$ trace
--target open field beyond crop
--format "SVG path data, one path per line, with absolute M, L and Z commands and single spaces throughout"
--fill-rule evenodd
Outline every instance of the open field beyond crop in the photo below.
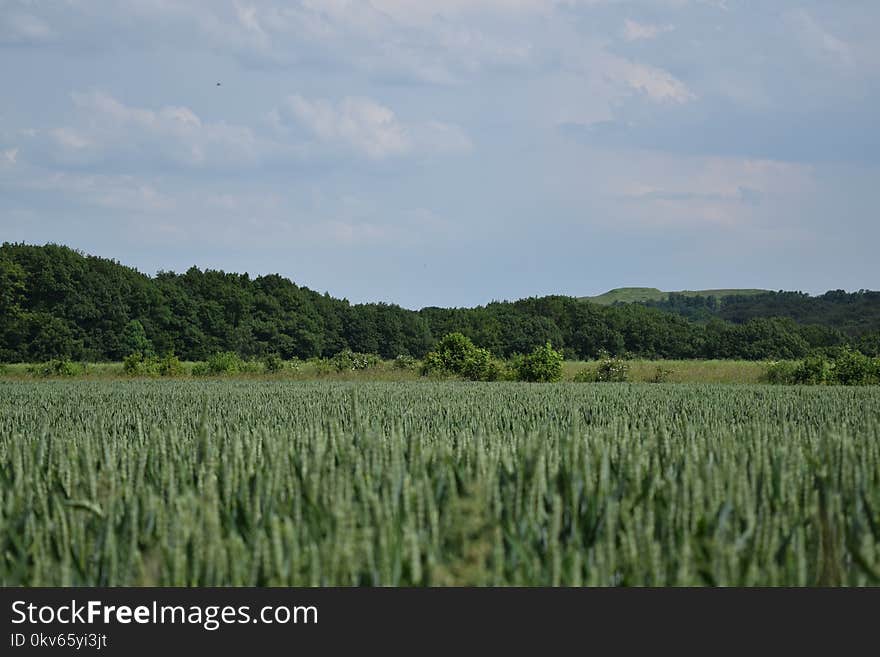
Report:
M 867 585 L 880 583 L 880 389 L 639 384 L 367 383 L 228 381 L 0 382 L 0 585 L 762 585 Z
M 760 383 L 766 379 L 768 363 L 760 361 L 730 360 L 627 360 L 629 382 L 653 382 L 659 370 L 663 372 L 665 381 L 671 383 Z M 419 376 L 418 363 L 409 369 L 396 368 L 393 361 L 380 361 L 374 366 L 367 369 L 338 371 L 320 361 L 287 361 L 281 371 L 270 373 L 264 372 L 262 363 L 254 363 L 253 371 L 235 373 L 232 377 L 242 379 L 313 381 L 317 380 L 332 381 L 416 381 L 423 378 Z M 74 377 L 78 379 L 109 380 L 124 378 L 134 378 L 124 372 L 122 363 L 88 363 L 81 366 L 83 370 Z M 0 366 L 0 380 L 33 380 L 32 365 L 20 363 Z M 583 371 L 595 372 L 599 365 L 598 361 L 565 361 L 563 365 L 563 380 L 569 381 Z M 183 377 L 189 377 L 196 363 L 182 362 Z

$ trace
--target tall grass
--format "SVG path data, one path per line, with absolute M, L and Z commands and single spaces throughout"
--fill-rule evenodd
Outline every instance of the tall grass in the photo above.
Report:
M 0 383 L 0 585 L 789 585 L 875 585 L 880 583 L 880 393 L 877 388 L 809 389 L 792 387 L 610 384 L 320 383 L 237 381 L 158 381 Z

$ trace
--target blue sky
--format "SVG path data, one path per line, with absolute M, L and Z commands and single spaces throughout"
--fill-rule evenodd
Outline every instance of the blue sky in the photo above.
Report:
M 468 305 L 552 293 L 586 295 L 629 284 L 667 289 L 737 287 L 805 290 L 880 288 L 878 192 L 880 188 L 880 4 L 872 0 L 757 3 L 732 0 L 327 0 L 222 2 L 218 0 L 0 0 L 0 241 L 59 242 L 151 272 L 198 266 L 259 274 L 279 272 L 306 286 L 354 301 L 391 301 L 408 307 Z

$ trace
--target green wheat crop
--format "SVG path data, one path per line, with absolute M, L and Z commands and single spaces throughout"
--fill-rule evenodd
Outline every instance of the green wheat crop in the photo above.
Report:
M 876 388 L 823 388 L 626 384 L 312 383 L 241 381 L 168 382 L 163 381 L 0 383 L 0 585 L 527 585 L 880 585 L 880 390 Z

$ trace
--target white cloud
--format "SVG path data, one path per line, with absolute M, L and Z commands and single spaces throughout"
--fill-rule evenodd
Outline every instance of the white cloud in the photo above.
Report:
M 66 149 L 77 150 L 83 149 L 89 146 L 91 142 L 86 138 L 78 133 L 74 130 L 69 128 L 57 128 L 50 131 L 51 136 L 56 140 L 59 145 Z
M 607 74 L 614 79 L 620 80 L 631 88 L 648 96 L 651 100 L 659 102 L 684 103 L 695 99 L 696 95 L 690 90 L 686 84 L 668 72 L 662 69 L 636 63 L 620 58 L 614 57 L 607 60 Z
M 319 141 L 342 144 L 372 159 L 379 159 L 410 154 L 414 152 L 451 152 L 468 150 L 471 146 L 469 139 L 459 127 L 435 121 L 408 124 L 401 121 L 391 109 L 369 98 L 347 97 L 337 103 L 324 99 L 308 99 L 297 94 L 288 98 L 285 108 L 295 120 L 309 130 Z
M 775 215 L 780 206 L 790 207 L 801 203 L 813 186 L 813 169 L 808 166 L 784 162 L 726 157 L 695 157 L 640 152 L 637 166 L 613 157 L 604 185 L 611 194 L 629 203 L 631 217 L 635 222 L 650 225 L 716 225 L 745 229 L 771 225 L 778 220 Z
M 810 14 L 802 9 L 788 14 L 789 23 L 794 26 L 806 48 L 819 57 L 829 60 L 847 67 L 852 67 L 855 63 L 853 49 L 847 42 L 840 39 L 827 30 Z
M 132 158 L 138 161 L 157 160 L 188 167 L 247 166 L 256 164 L 271 149 L 271 144 L 259 140 L 249 127 L 233 125 L 222 122 L 204 122 L 190 108 L 170 105 L 156 110 L 126 105 L 111 95 L 101 91 L 72 93 L 72 99 L 77 112 L 78 125 L 57 127 L 48 132 L 60 148 L 60 157 L 81 162 L 92 162 L 107 159 Z
M 369 99 L 346 97 L 336 105 L 325 99 L 308 100 L 296 94 L 288 99 L 288 107 L 298 121 L 303 124 L 322 141 L 344 142 L 370 157 L 379 159 L 390 156 L 405 154 L 411 150 L 412 145 L 406 130 L 397 119 L 392 110 Z
M 17 161 L 18 153 L 19 152 L 17 148 L 5 149 L 7 150 L 0 151 L 0 162 L 10 165 L 15 165 Z
M 21 43 L 44 42 L 53 36 L 53 31 L 44 20 L 29 13 L 22 13 L 4 10 L 0 16 L 0 43 Z
M 657 38 L 661 33 L 672 31 L 675 27 L 671 25 L 662 25 L 644 24 L 628 19 L 624 21 L 623 36 L 628 41 L 632 41 Z

